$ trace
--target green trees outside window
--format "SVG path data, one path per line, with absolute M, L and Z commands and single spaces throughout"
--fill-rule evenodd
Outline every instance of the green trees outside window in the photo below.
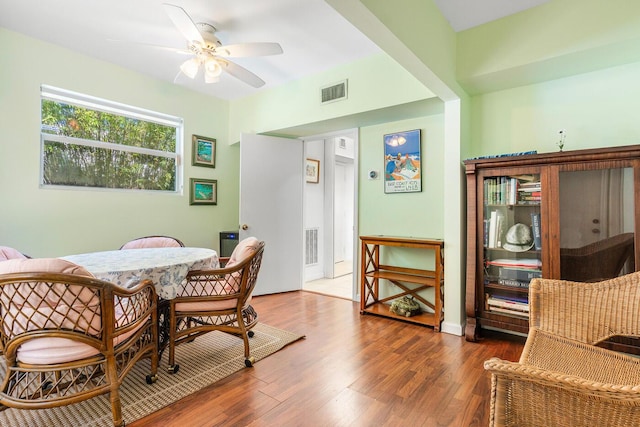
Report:
M 153 117 L 142 119 L 134 114 L 129 115 L 114 108 L 105 108 L 106 112 L 92 106 L 76 105 L 43 94 L 41 102 L 42 185 L 51 185 L 144 190 L 178 191 L 178 142 L 182 134 L 181 121 L 174 122 L 163 120 L 154 121 Z

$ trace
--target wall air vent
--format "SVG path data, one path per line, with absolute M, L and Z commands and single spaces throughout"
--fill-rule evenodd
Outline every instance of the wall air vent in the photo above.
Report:
M 337 101 L 347 99 L 347 79 L 343 80 L 343 81 L 321 88 L 321 103 L 323 104 Z
M 318 228 L 310 228 L 305 230 L 305 266 L 313 265 L 318 263 Z

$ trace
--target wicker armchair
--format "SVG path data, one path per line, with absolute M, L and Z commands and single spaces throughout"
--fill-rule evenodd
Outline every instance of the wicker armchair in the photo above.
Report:
M 561 279 L 584 282 L 591 281 L 599 281 L 613 278 L 618 276 L 627 262 L 631 261 L 630 272 L 635 270 L 633 263 L 634 257 L 634 233 L 623 233 L 577 248 L 560 248 Z
M 170 373 L 178 373 L 179 365 L 175 363 L 175 346 L 192 341 L 200 335 L 217 330 L 240 336 L 244 342 L 245 365 L 250 368 L 255 360 L 251 357 L 248 338 L 253 336 L 252 328 L 258 321 L 258 315 L 250 304 L 251 296 L 255 286 L 262 259 L 265 243 L 251 237 L 240 242 L 233 252 L 229 260 L 224 268 L 207 270 L 197 270 L 189 272 L 178 293 L 177 297 L 168 301 L 169 307 L 169 353 L 168 360 Z
M 0 388 L 0 411 L 8 408 L 29 409 L 49 408 L 71 404 L 109 393 L 114 427 L 123 425 L 119 392 L 119 386 L 134 364 L 143 358 L 151 358 L 151 372 L 147 377 L 147 383 L 155 382 L 158 363 L 157 340 L 157 299 L 154 287 L 148 280 L 126 290 L 95 278 L 81 266 L 59 259 L 27 259 L 0 262 L 0 339 L 4 347 L 6 369 Z
M 138 238 L 130 241 L 126 243 L 120 247 L 121 250 L 126 249 L 158 248 L 163 247 L 185 247 L 184 243 L 178 239 L 173 237 L 156 235 L 157 236 L 147 236 Z
M 599 427 L 640 426 L 640 359 L 595 346 L 613 336 L 640 337 L 640 271 L 609 280 L 595 283 L 583 283 L 546 279 L 534 279 L 530 285 L 530 331 L 519 362 L 509 362 L 494 358 L 486 361 L 484 366 L 492 375 L 490 426 L 536 426 L 570 426 Z

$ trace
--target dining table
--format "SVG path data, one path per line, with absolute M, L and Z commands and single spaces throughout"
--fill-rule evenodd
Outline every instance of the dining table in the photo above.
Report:
M 59 257 L 83 267 L 97 278 L 125 288 L 129 288 L 146 279 L 150 279 L 154 284 L 158 297 L 167 300 L 175 298 L 180 285 L 190 270 L 210 269 L 219 267 L 219 258 L 216 251 L 208 248 L 190 247 L 164 247 L 162 248 L 151 248 L 116 250 L 84 253 Z
M 196 270 L 219 268 L 219 258 L 216 251 L 208 248 L 188 247 L 165 247 L 161 248 L 126 249 L 76 254 L 59 257 L 83 267 L 97 278 L 107 281 L 124 288 L 129 288 L 134 286 L 147 278 L 153 282 L 158 298 L 158 351 L 160 358 L 168 343 L 169 335 L 169 305 L 168 300 L 175 298 L 181 284 L 186 277 L 189 271 Z

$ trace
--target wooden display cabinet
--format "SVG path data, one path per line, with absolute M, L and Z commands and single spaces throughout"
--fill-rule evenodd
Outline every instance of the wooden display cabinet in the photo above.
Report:
M 362 245 L 361 260 L 361 314 L 368 313 L 424 325 L 433 326 L 435 331 L 439 331 L 444 317 L 443 307 L 444 287 L 444 269 L 443 250 L 444 242 L 439 240 L 381 236 L 361 236 Z M 433 251 L 435 265 L 433 270 L 410 268 L 385 264 L 381 264 L 380 259 L 381 246 L 391 250 L 395 247 L 414 248 Z M 411 296 L 434 312 L 423 312 L 417 315 L 408 317 L 397 315 L 389 310 L 391 302 L 406 295 Z M 434 296 L 433 301 L 427 300 L 420 292 L 432 287 Z M 386 281 L 388 296 L 381 297 L 380 281 Z
M 640 200 L 640 145 L 632 146 L 498 157 L 466 160 L 467 204 L 466 340 L 476 341 L 484 328 L 523 334 L 528 333 L 528 282 L 535 277 L 562 279 L 584 282 L 602 280 L 636 270 L 640 262 L 638 251 Z

